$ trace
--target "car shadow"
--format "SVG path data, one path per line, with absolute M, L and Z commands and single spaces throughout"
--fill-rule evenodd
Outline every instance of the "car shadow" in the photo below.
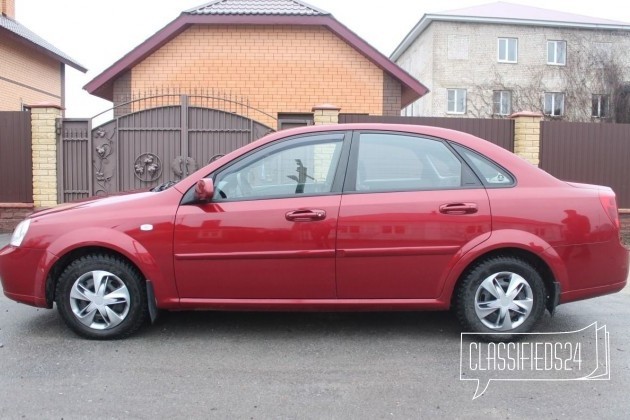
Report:
M 414 338 L 432 339 L 450 341 L 459 340 L 462 329 L 453 312 L 445 311 L 437 312 L 270 312 L 195 311 L 161 311 L 154 325 L 146 325 L 129 339 L 155 339 L 159 340 L 170 339 L 184 340 L 189 339 L 236 338 L 262 336 L 267 340 L 274 339 L 316 338 L 333 337 L 359 338 L 363 337 Z M 45 338 L 52 337 L 76 337 L 65 325 L 55 310 L 53 311 L 41 311 L 24 321 L 23 328 L 25 332 Z M 571 318 L 560 316 L 550 317 L 547 312 L 535 330 L 539 332 L 557 331 L 560 324 L 565 328 L 571 328 Z
M 142 334 L 146 336 L 176 337 L 180 338 L 208 336 L 223 337 L 254 336 L 259 335 L 269 339 L 342 337 L 347 338 L 373 337 L 442 339 L 451 341 L 460 338 L 461 328 L 453 312 L 228 312 L 200 311 L 198 312 L 169 312 L 161 313 L 155 324 L 143 330 Z

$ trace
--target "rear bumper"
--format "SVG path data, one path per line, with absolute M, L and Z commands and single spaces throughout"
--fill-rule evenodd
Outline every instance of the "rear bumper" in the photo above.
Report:
M 571 291 L 560 294 L 560 303 L 562 304 L 571 302 L 579 300 L 587 299 L 604 295 L 618 292 L 625 288 L 627 284 L 627 279 L 622 282 L 616 283 L 608 285 L 590 288 Z
M 50 307 L 46 299 L 45 291 L 46 285 L 46 277 L 48 270 L 57 258 L 53 255 L 43 249 L 19 248 L 8 246 L 0 250 L 0 278 L 4 294 L 11 299 L 29 305 L 39 307 Z
M 559 247 L 554 249 L 564 264 L 566 272 L 566 279 L 557 279 L 561 284 L 560 304 L 618 292 L 626 286 L 629 269 L 630 256 L 628 250 L 623 246 L 618 237 L 608 240 L 610 241 Z

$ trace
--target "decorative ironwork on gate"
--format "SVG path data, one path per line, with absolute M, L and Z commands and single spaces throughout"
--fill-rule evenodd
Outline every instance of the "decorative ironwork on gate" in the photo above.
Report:
M 250 106 L 245 99 L 210 91 L 203 91 L 185 95 L 170 93 L 151 94 L 121 102 L 115 107 L 90 119 L 63 119 L 59 137 L 60 148 L 59 201 L 66 202 L 97 195 L 107 195 L 116 192 L 150 188 L 163 182 L 181 179 L 208 163 L 218 155 L 222 155 L 274 131 L 270 126 L 275 126 L 275 118 Z M 114 118 L 92 129 L 92 122 L 113 111 Z

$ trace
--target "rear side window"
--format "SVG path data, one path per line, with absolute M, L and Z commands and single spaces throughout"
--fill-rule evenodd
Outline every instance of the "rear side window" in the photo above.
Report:
M 426 190 L 458 188 L 462 186 L 463 164 L 449 148 L 442 141 L 419 137 L 387 133 L 362 133 L 359 137 L 359 146 L 356 167 L 356 191 L 386 192 L 391 191 Z
M 453 144 L 453 146 L 471 165 L 480 177 L 484 185 L 492 187 L 512 186 L 515 182 L 514 177 L 504 169 L 484 156 L 467 148 L 463 147 L 459 145 Z

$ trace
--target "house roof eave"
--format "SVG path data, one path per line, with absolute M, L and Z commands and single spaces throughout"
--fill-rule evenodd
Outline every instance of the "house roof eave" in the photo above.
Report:
M 31 31 L 23 25 L 0 14 L 0 34 L 12 39 L 49 57 L 57 61 L 84 73 L 88 72 L 86 68 L 66 55 L 51 44 Z
M 390 60 L 361 38 L 330 15 L 305 16 L 297 15 L 193 15 L 182 13 L 181 15 L 124 56 L 85 85 L 84 89 L 92 94 L 108 100 L 113 100 L 113 81 L 148 56 L 192 25 L 197 24 L 236 25 L 282 25 L 301 25 L 322 26 L 326 27 L 384 71 L 401 82 L 403 97 L 408 98 L 416 97 L 412 101 L 419 98 L 428 92 L 427 88 L 401 68 Z
M 630 31 L 630 25 L 574 22 L 551 20 L 523 19 L 516 18 L 488 17 L 467 16 L 427 14 L 418 22 L 395 49 L 390 56 L 391 61 L 397 61 L 404 53 L 428 27 L 432 22 L 437 21 L 463 23 L 505 24 L 506 25 L 531 26 L 578 29 L 619 31 Z
M 113 101 L 113 81 L 118 77 L 165 44 L 180 33 L 187 29 L 190 25 L 190 15 L 181 14 L 180 16 L 169 23 L 149 38 L 126 54 L 121 58 L 95 77 L 82 88 L 89 93 L 110 101 Z
M 432 21 L 431 15 L 425 14 L 408 33 L 403 39 L 400 43 L 395 49 L 390 56 L 390 60 L 394 61 L 398 60 L 403 53 L 411 46 L 422 32 L 424 32 L 429 25 Z
M 332 31 L 343 39 L 359 52 L 388 74 L 401 82 L 401 109 L 428 93 L 429 89 L 403 69 L 380 52 L 344 25 L 332 17 L 328 17 L 330 24 L 326 25 Z

